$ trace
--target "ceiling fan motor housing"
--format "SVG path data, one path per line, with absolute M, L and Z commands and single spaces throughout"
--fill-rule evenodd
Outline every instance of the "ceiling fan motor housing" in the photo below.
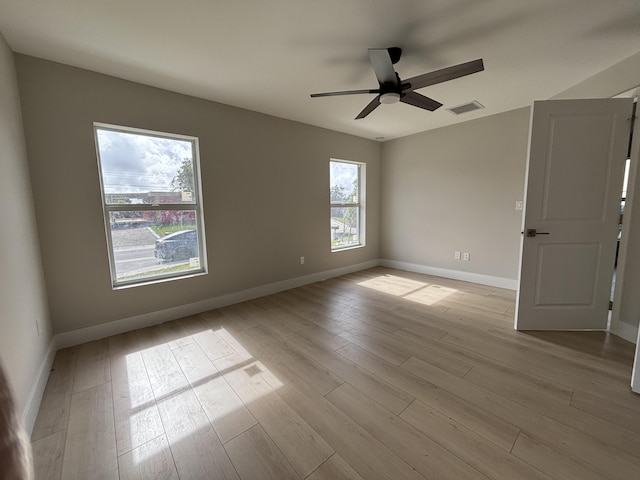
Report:
M 392 64 L 396 64 L 400 59 L 402 54 L 402 49 L 399 47 L 391 47 L 387 49 L 389 53 L 389 54 Z

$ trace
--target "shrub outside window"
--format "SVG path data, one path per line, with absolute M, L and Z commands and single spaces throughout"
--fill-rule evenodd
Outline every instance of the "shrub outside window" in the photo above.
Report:
M 194 137 L 156 132 L 126 127 L 95 123 L 94 128 L 103 204 L 111 277 L 113 287 L 130 286 L 206 273 L 206 259 L 200 185 L 198 139 Z
M 340 160 L 330 160 L 330 206 L 331 250 L 335 251 L 343 249 L 364 246 L 364 231 L 365 219 L 364 208 L 365 164 Z

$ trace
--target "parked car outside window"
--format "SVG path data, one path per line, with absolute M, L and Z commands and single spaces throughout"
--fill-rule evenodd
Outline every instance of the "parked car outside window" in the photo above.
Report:
M 182 230 L 165 236 L 156 240 L 154 254 L 157 259 L 161 261 L 171 261 L 188 260 L 194 257 L 199 257 L 198 240 L 196 230 Z

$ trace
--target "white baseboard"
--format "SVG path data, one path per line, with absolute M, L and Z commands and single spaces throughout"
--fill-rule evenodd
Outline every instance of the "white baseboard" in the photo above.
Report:
M 28 396 L 26 404 L 23 409 L 22 416 L 22 424 L 29 437 L 33 430 L 44 392 L 49 376 L 54 360 L 57 349 L 54 338 L 52 338 L 38 370 L 37 376 Z
M 118 320 L 55 335 L 50 344 L 23 412 L 23 424 L 28 433 L 32 432 L 45 388 L 57 349 L 64 348 L 138 329 L 252 299 L 354 272 L 380 266 L 464 281 L 513 290 L 517 290 L 517 280 L 455 270 L 445 269 L 410 263 L 384 259 L 379 259 L 273 283 L 189 304 Z M 635 343 L 635 339 L 630 338 L 634 333 L 622 323 L 613 333 Z M 631 384 L 632 391 L 640 394 L 640 373 L 634 371 Z
M 610 330 L 611 333 L 628 341 L 636 345 L 638 338 L 638 327 L 633 327 L 635 326 L 619 321 L 617 322 L 612 322 Z
M 106 323 L 57 334 L 54 338 L 56 348 L 60 349 L 150 326 L 191 315 L 264 296 L 316 282 L 370 268 L 380 265 L 378 259 L 366 262 L 281 281 L 201 301 L 113 321 Z
M 26 405 L 23 411 L 23 424 L 29 435 L 33 429 L 44 391 L 54 359 L 57 350 L 142 328 L 256 298 L 354 272 L 380 266 L 415 272 L 513 290 L 517 289 L 517 281 L 512 279 L 497 277 L 390 260 L 379 259 L 285 280 L 188 304 L 117 320 L 103 324 L 92 326 L 58 334 L 53 337 L 39 370 L 38 376 L 31 391 Z M 634 391 L 640 391 L 639 384 Z
M 633 370 L 632 369 L 631 387 L 632 391 L 640 395 L 640 330 L 636 340 L 636 345 L 635 352 Z
M 417 264 L 403 262 L 392 260 L 382 259 L 379 264 L 382 266 L 419 273 L 458 280 L 490 286 L 513 290 L 517 290 L 518 285 L 516 280 L 507 278 L 491 276 L 455 270 L 433 267 Z
M 354 272 L 378 266 L 382 266 L 443 277 L 491 286 L 515 290 L 517 286 L 516 280 L 458 271 L 389 260 L 372 260 L 370 261 L 273 283 L 201 301 L 113 321 L 58 334 L 54 336 L 55 348 L 61 349 L 137 329 L 143 328 L 176 319 L 256 298 Z

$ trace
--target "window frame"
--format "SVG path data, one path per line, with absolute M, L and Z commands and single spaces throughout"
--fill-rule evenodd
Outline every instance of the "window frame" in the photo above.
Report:
M 354 161 L 330 158 L 329 163 L 329 219 L 331 228 L 331 209 L 338 207 L 346 207 L 357 208 L 357 243 L 340 246 L 335 246 L 332 244 L 333 240 L 333 234 L 330 227 L 330 249 L 332 253 L 364 247 L 366 244 L 366 207 L 365 203 L 366 197 L 366 163 Z M 331 171 L 331 163 L 338 163 L 354 165 L 358 167 L 358 202 L 333 202 L 331 199 L 331 186 L 332 182 Z
M 198 137 L 191 136 L 99 122 L 94 122 L 93 127 L 102 204 L 112 289 L 114 290 L 152 284 L 208 274 L 208 268 L 201 183 L 199 141 Z M 105 190 L 98 138 L 98 130 L 137 134 L 152 137 L 190 142 L 192 146 L 192 161 L 194 181 L 194 191 L 192 197 L 193 203 L 127 204 L 109 204 L 106 200 L 107 193 Z M 190 210 L 195 211 L 196 233 L 198 242 L 199 268 L 128 280 L 118 280 L 115 263 L 110 215 L 114 212 L 151 211 L 183 211 Z

